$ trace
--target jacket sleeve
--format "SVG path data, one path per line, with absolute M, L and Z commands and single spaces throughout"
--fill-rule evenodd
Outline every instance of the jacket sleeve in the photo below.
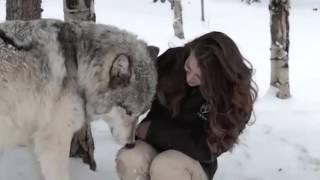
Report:
M 173 149 L 182 152 L 191 157 L 201 162 L 212 162 L 212 156 L 210 152 L 209 148 L 207 144 L 207 137 L 204 127 L 202 132 L 200 134 L 198 130 L 193 130 L 190 126 L 189 128 L 179 125 L 179 123 L 172 120 L 168 121 L 152 121 L 147 134 L 146 141 L 152 145 L 160 150 L 168 150 Z

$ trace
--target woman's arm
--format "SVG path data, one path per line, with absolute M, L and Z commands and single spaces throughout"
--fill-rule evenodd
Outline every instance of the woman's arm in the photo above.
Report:
M 181 126 L 177 122 L 173 121 L 152 121 L 148 129 L 146 137 L 146 141 L 155 147 L 161 150 L 169 150 L 171 149 L 180 151 L 195 159 L 199 160 L 201 162 L 212 162 L 212 155 L 208 146 L 207 141 L 207 135 L 203 126 L 203 129 L 191 128 L 193 127 L 188 128 Z

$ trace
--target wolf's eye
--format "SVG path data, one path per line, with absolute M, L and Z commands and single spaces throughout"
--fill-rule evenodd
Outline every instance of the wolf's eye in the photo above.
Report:
M 120 103 L 121 104 L 117 104 L 123 109 L 124 109 L 127 115 L 132 116 L 133 112 L 130 110 L 129 110 L 128 106 L 125 105 Z
M 126 114 L 130 116 L 132 116 L 133 112 L 129 110 L 125 109 L 126 110 Z

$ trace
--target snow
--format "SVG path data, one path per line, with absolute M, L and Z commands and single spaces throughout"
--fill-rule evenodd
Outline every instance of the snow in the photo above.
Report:
M 319 139 L 320 133 L 320 75 L 319 71 L 320 61 L 319 47 L 320 37 L 320 26 L 317 22 L 320 17 L 320 10 L 314 12 L 312 8 L 320 8 L 320 0 L 292 0 L 290 15 L 290 48 L 289 53 L 290 83 L 292 98 L 285 100 L 275 98 L 276 90 L 269 87 L 270 73 L 270 26 L 267 0 L 263 0 L 259 5 L 255 3 L 249 6 L 239 0 L 206 0 L 205 14 L 206 21 L 201 23 L 200 1 L 183 0 L 183 6 L 184 24 L 186 40 L 178 40 L 174 38 L 172 25 L 173 17 L 169 3 L 164 4 L 159 2 L 155 4 L 150 0 L 96 0 L 97 23 L 111 24 L 135 33 L 150 44 L 159 46 L 162 53 L 169 47 L 180 45 L 204 33 L 215 30 L 224 32 L 234 39 L 245 57 L 252 62 L 256 72 L 254 77 L 259 87 L 259 98 L 255 106 L 255 118 L 242 136 L 240 142 L 231 153 L 225 153 L 219 159 L 219 167 L 214 179 L 227 180 L 320 180 L 320 143 Z M 70 164 L 72 179 L 83 180 L 89 179 L 94 180 L 117 180 L 114 161 L 116 152 L 120 147 L 113 142 L 106 124 L 101 121 L 92 123 L 93 133 L 96 145 L 95 155 L 98 167 L 97 172 L 93 172 L 78 159 L 72 159 Z M 0 180 L 20 180 L 29 179 L 38 180 L 36 166 L 27 148 L 17 148 L 13 150 L 3 152 L 0 156 Z M 43 0 L 43 17 L 63 19 L 62 1 Z M 5 0 L 0 0 L 0 20 L 5 20 Z

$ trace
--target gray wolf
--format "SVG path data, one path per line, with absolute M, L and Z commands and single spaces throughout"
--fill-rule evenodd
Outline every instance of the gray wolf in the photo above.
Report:
M 18 145 L 32 145 L 45 180 L 68 180 L 68 158 L 72 134 L 79 129 L 85 121 L 89 122 L 98 119 L 104 119 L 109 126 L 113 137 L 120 144 L 134 144 L 134 133 L 138 117 L 149 109 L 155 92 L 157 76 L 152 57 L 156 56 L 149 53 L 147 44 L 129 32 L 110 26 L 85 22 L 66 22 L 50 19 L 44 20 L 22 21 L 9 21 L 0 23 L 0 144 L 0 150 L 6 148 Z

